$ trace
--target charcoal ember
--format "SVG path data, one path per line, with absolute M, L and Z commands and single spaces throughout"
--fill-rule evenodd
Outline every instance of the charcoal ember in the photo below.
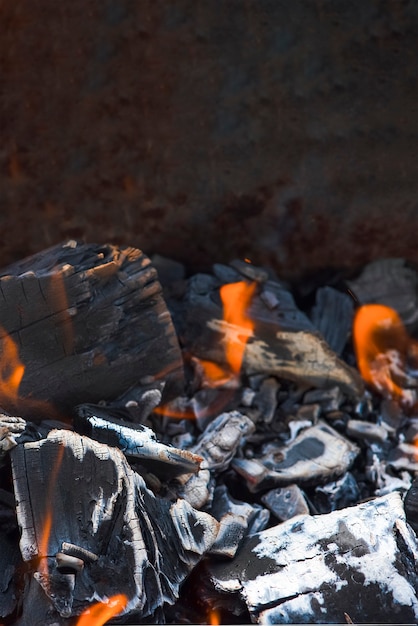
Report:
M 250 280 L 255 281 L 260 283 L 264 283 L 268 280 L 269 276 L 269 272 L 265 269 L 239 259 L 236 259 L 230 262 L 231 267 L 235 269 L 244 277 Z
M 34 416 L 44 418 L 49 408 L 49 413 L 68 415 L 77 403 L 113 400 L 134 386 L 147 386 L 150 382 L 164 380 L 164 402 L 179 394 L 184 385 L 183 360 L 174 327 L 163 297 L 156 271 L 148 257 L 139 250 L 128 246 L 120 248 L 107 244 L 83 244 L 70 240 L 15 263 L 0 272 L 0 325 L 14 343 L 19 345 L 19 358 L 25 367 L 19 390 L 19 396 L 14 400 L 3 393 L 2 400 L 5 410 L 34 420 Z
M 354 623 L 415 623 L 418 617 L 418 577 L 416 569 L 418 550 L 417 538 L 405 522 L 405 514 L 400 494 L 394 493 L 324 515 L 299 516 L 246 538 L 233 561 L 219 563 L 211 562 L 208 567 L 209 578 L 217 592 L 235 594 L 245 601 L 253 622 L 262 624 L 295 623 L 345 623 L 344 614 L 348 614 Z
M 304 403 L 308 405 L 311 404 L 319 404 L 323 413 L 326 413 L 339 410 L 345 399 L 344 395 L 339 387 L 337 386 L 326 390 L 316 389 L 307 391 L 304 396 Z
M 278 488 L 270 490 L 261 497 L 261 500 L 268 508 L 278 520 L 283 521 L 290 519 L 297 515 L 309 514 L 309 508 L 305 497 L 302 491 L 297 485 L 293 484 L 286 487 Z
M 339 358 L 331 349 L 317 331 L 306 315 L 299 310 L 290 291 L 277 281 L 267 280 L 260 289 L 268 289 L 276 298 L 279 304 L 273 308 L 266 305 L 258 293 L 253 296 L 249 310 L 249 315 L 254 324 L 253 335 L 246 344 L 244 353 L 243 370 L 248 376 L 259 374 L 266 376 L 273 376 L 315 387 L 326 387 L 340 386 L 348 396 L 356 398 L 362 393 L 364 385 L 357 371 Z M 239 327 L 224 322 L 222 318 L 222 308 L 219 295 L 219 280 L 209 275 L 195 275 L 189 281 L 187 292 L 182 302 L 174 304 L 168 303 L 176 327 L 184 345 L 198 358 L 207 359 L 222 365 L 226 365 L 225 344 L 232 338 L 240 342 Z
M 210 554 L 219 557 L 224 557 L 231 558 L 235 555 L 242 540 L 248 533 L 258 532 L 266 527 L 270 517 L 268 511 L 259 505 L 240 502 L 232 498 L 229 494 L 225 485 L 220 485 L 215 488 L 213 496 L 213 501 L 208 511 L 220 522 L 219 531 L 216 539 L 210 550 Z
M 18 530 L 16 520 L 13 512 L 13 525 L 9 521 L 9 514 L 11 510 L 0 503 L 0 617 L 5 618 L 11 614 L 16 608 L 18 601 L 18 572 L 22 567 L 22 558 L 19 550 L 18 541 Z
M 349 419 L 346 426 L 346 434 L 350 437 L 356 439 L 376 442 L 381 443 L 385 442 L 388 438 L 388 431 L 384 426 L 361 420 Z
M 314 403 L 312 404 L 305 404 L 298 407 L 296 414 L 297 421 L 307 421 L 312 424 L 317 423 L 321 412 L 321 405 L 318 403 Z
M 181 481 L 181 486 L 178 491 L 179 495 L 196 508 L 200 509 L 209 502 L 213 495 L 214 483 L 213 472 L 219 472 L 225 470 L 229 465 L 243 439 L 254 431 L 255 427 L 253 422 L 249 418 L 237 411 L 223 413 L 209 423 L 205 430 L 191 450 L 195 454 L 203 458 L 202 467 L 197 473 Z
M 149 428 L 141 424 L 129 424 L 116 417 L 117 411 L 111 408 L 104 408 L 96 405 L 84 404 L 76 407 L 75 427 L 81 434 L 85 434 L 99 442 L 118 447 L 128 459 L 138 461 L 150 471 L 162 477 L 171 477 L 181 474 L 195 472 L 199 470 L 202 457 L 185 450 L 166 445 L 157 441 L 155 433 Z
M 418 537 L 418 477 L 414 479 L 414 480 L 410 488 L 406 494 L 404 500 L 404 506 L 407 520 L 410 525 L 414 530 Z
M 412 443 L 405 443 L 399 442 L 390 452 L 388 456 L 388 465 L 396 470 L 406 470 L 413 473 L 418 472 L 418 462 L 417 445 Z
M 349 469 L 359 452 L 359 448 L 324 422 L 320 421 L 318 424 L 305 429 L 293 440 L 286 445 L 270 444 L 267 452 L 257 459 L 247 459 L 235 458 L 232 462 L 232 467 L 247 480 L 248 488 L 252 491 L 259 491 L 270 487 L 285 486 L 295 483 L 299 485 L 313 485 L 325 483 L 343 474 Z
M 365 266 L 358 277 L 347 281 L 349 287 L 354 293 L 361 304 L 374 303 L 384 304 L 396 310 L 411 333 L 418 328 L 418 274 L 404 259 L 398 258 L 380 259 L 372 262 Z
M 238 448 L 246 437 L 256 430 L 254 423 L 246 416 L 238 411 L 232 411 L 223 413 L 213 420 L 207 427 L 204 432 L 199 438 L 197 443 L 192 449 L 193 452 L 201 456 L 205 459 L 207 469 L 221 471 L 227 468 L 231 460 L 235 455 Z
M 26 420 L 20 417 L 16 417 L 3 414 L 0 414 L 0 464 L 11 450 L 16 446 L 19 439 L 25 430 L 27 425 Z
M 264 379 L 254 399 L 254 403 L 260 412 L 260 418 L 264 423 L 268 424 L 272 422 L 276 411 L 278 402 L 277 397 L 277 393 L 281 386 L 275 377 L 269 377 Z
M 28 569 L 62 619 L 78 615 L 94 601 L 102 601 L 116 593 L 125 593 L 129 599 L 124 614 L 135 615 L 138 619 L 153 615 L 166 603 L 172 603 L 177 599 L 182 582 L 215 541 L 219 523 L 209 514 L 196 511 L 184 500 L 171 501 L 157 497 L 147 489 L 141 476 L 133 471 L 120 450 L 100 443 L 74 432 L 55 430 L 46 439 L 16 446 L 11 453 L 13 480 L 17 504 L 17 518 L 21 530 L 20 551 Z M 49 536 L 43 539 L 48 518 L 51 525 Z M 61 571 L 63 559 L 72 565 Z
M 263 530 L 268 524 L 270 515 L 267 509 L 256 503 L 251 503 L 238 500 L 230 495 L 226 485 L 220 484 L 214 489 L 214 498 L 209 511 L 218 521 L 224 514 L 232 514 L 240 517 L 246 521 L 248 533 L 254 533 Z
M 345 346 L 350 333 L 353 319 L 354 303 L 352 298 L 347 294 L 339 291 L 329 286 L 325 286 L 318 289 L 316 293 L 316 301 L 311 313 L 311 319 L 313 323 L 335 353 L 340 356 Z
M 351 506 L 357 503 L 360 498 L 360 490 L 356 480 L 351 472 L 346 472 L 340 479 L 330 482 L 325 485 L 316 487 L 311 499 L 318 513 L 326 513 Z

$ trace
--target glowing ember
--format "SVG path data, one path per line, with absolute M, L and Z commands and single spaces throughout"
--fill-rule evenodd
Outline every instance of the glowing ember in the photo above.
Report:
M 113 617 L 119 614 L 126 607 L 128 600 L 127 596 L 123 594 L 118 594 L 113 596 L 105 603 L 100 602 L 95 604 L 84 611 L 77 622 L 75 626 L 101 626 Z
M 414 352 L 416 343 L 409 337 L 397 312 L 387 306 L 375 304 L 361 306 L 355 316 L 353 328 L 353 337 L 359 370 L 365 382 L 385 396 L 409 403 L 409 393 L 396 382 L 396 378 L 405 378 L 405 366 L 407 358 Z
M 254 324 L 248 316 L 246 312 L 256 288 L 256 282 L 249 284 L 243 280 L 239 282 L 223 285 L 220 290 L 220 294 L 223 305 L 223 315 L 224 321 L 228 324 L 239 327 L 239 333 L 228 333 L 225 350 L 227 362 L 232 372 L 237 376 L 240 371 L 246 345 L 248 338 L 253 334 Z
M 0 329 L 0 403 L 7 408 L 10 404 L 15 405 L 17 400 L 19 387 L 24 374 L 25 369 L 19 358 L 18 349 L 16 344 L 12 338 L 2 329 Z

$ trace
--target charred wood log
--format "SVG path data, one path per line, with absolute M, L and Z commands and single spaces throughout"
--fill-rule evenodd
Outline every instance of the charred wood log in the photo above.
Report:
M 173 603 L 178 596 L 180 584 L 215 541 L 219 523 L 209 514 L 197 511 L 183 500 L 171 501 L 156 497 L 146 487 L 142 478 L 132 470 L 120 451 L 67 430 L 50 431 L 46 439 L 16 446 L 11 453 L 14 486 L 17 503 L 17 517 L 21 532 L 20 547 L 23 559 L 55 611 L 63 618 L 78 615 L 94 601 L 102 601 L 116 593 L 126 593 L 129 602 L 124 612 L 140 619 L 152 615 L 166 603 Z
M 418 616 L 418 577 L 416 567 L 418 552 L 417 538 L 406 523 L 401 497 L 397 491 L 387 495 L 349 508 L 318 516 L 302 515 L 246 538 L 233 561 L 209 564 L 209 576 L 218 594 L 213 596 L 215 604 L 231 604 L 231 595 L 237 594 L 246 604 L 254 622 L 262 624 L 317 623 L 345 623 L 347 616 L 354 623 L 415 623 Z
M 19 391 L 20 399 L 15 400 L 1 389 L 0 406 L 13 413 L 33 418 L 35 412 L 45 415 L 46 409 L 45 403 L 37 405 L 35 401 L 49 401 L 64 412 L 82 402 L 96 402 L 115 398 L 132 387 L 139 387 L 157 379 L 165 381 L 164 397 L 168 399 L 180 393 L 183 383 L 182 360 L 175 332 L 163 298 L 156 271 L 149 260 L 141 251 L 131 247 L 119 248 L 109 245 L 80 244 L 69 242 L 51 248 L 4 269 L 0 276 L 0 325 L 2 329 L 0 344 L 5 341 L 6 333 L 18 348 L 20 362 L 25 368 Z
M 304 313 L 298 309 L 289 290 L 277 281 L 267 280 L 258 285 L 258 293 L 253 296 L 248 312 L 254 323 L 254 332 L 247 342 L 244 354 L 243 369 L 247 374 L 258 374 L 271 375 L 294 381 L 300 384 L 316 387 L 332 387 L 338 385 L 348 396 L 356 398 L 362 393 L 363 384 L 357 371 L 338 358 Z M 220 280 L 213 276 L 199 274 L 189 280 L 188 289 L 182 303 L 170 300 L 169 304 L 182 344 L 199 358 L 207 359 L 225 365 L 225 346 L 228 341 L 240 342 L 240 328 L 224 322 L 222 318 L 222 307 L 219 296 Z

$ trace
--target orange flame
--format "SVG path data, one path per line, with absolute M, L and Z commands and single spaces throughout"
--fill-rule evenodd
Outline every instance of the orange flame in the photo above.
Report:
M 65 449 L 65 445 L 60 445 L 50 476 L 45 502 L 49 504 L 45 516 L 45 520 L 43 524 L 42 533 L 38 543 L 38 553 L 41 558 L 39 566 L 39 570 L 43 575 L 48 576 L 48 564 L 46 558 L 49 554 L 48 548 L 51 534 L 53 519 L 52 508 L 50 503 L 54 501 L 54 493 L 60 468 L 62 464 Z
M 216 609 L 211 609 L 209 613 L 209 624 L 212 626 L 219 626 L 221 623 L 220 612 Z
M 375 304 L 361 306 L 355 315 L 353 327 L 353 336 L 358 366 L 364 381 L 385 396 L 402 401 L 407 401 L 406 391 L 392 378 L 397 374 L 405 374 L 404 370 L 407 358 L 416 350 L 416 343 L 409 337 L 401 320 L 396 311 L 384 305 Z
M 117 594 L 109 598 L 108 602 L 99 602 L 88 608 L 82 613 L 75 626 L 101 626 L 113 617 L 114 617 L 124 610 L 128 602 L 128 597 L 124 594 Z
M 18 397 L 19 387 L 24 374 L 25 368 L 19 358 L 17 345 L 11 337 L 4 330 L 0 328 L 0 351 L 1 355 L 0 360 L 0 404 L 5 403 L 6 406 L 10 404 L 15 405 Z
M 249 337 L 253 334 L 254 324 L 248 316 L 246 312 L 255 291 L 256 286 L 255 282 L 249 284 L 243 280 L 239 282 L 223 285 L 220 290 L 220 294 L 223 305 L 223 316 L 226 323 L 239 327 L 239 335 L 235 337 L 231 336 L 227 339 L 227 343 L 225 351 L 228 364 L 234 374 L 238 375 L 240 371 L 246 344 Z

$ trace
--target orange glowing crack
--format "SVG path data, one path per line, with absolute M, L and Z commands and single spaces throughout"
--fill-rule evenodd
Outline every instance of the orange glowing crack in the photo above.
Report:
M 410 338 L 397 312 L 388 306 L 378 304 L 362 305 L 355 315 L 353 326 L 353 338 L 358 367 L 361 374 L 366 383 L 384 396 L 401 401 L 408 401 L 406 392 L 393 377 L 405 375 L 405 366 L 408 356 L 416 350 L 416 342 Z
M 101 626 L 124 610 L 128 602 L 128 597 L 124 594 L 117 594 L 109 598 L 108 602 L 99 602 L 88 608 L 82 613 L 75 626 Z

